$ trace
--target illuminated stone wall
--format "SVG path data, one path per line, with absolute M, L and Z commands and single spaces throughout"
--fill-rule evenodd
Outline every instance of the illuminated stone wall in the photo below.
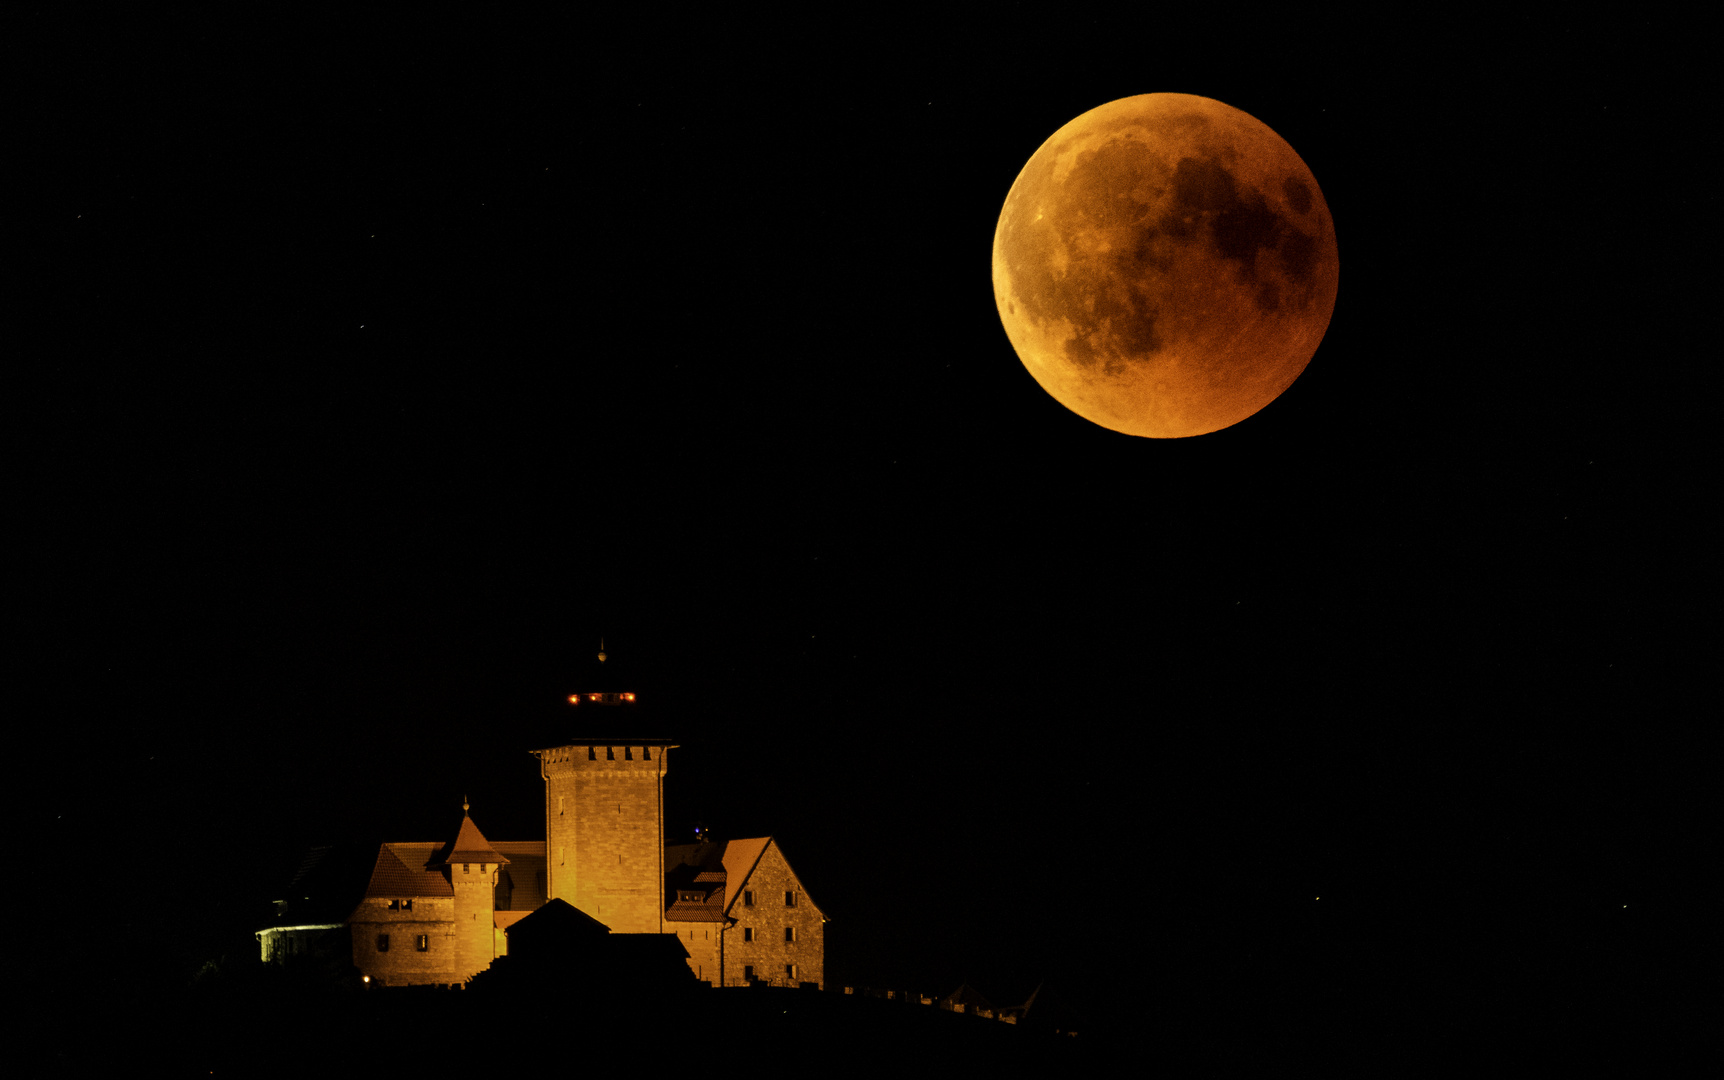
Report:
M 414 898 L 412 910 L 389 910 L 387 899 L 366 898 L 350 917 L 353 963 L 362 973 L 389 986 L 457 983 L 467 976 L 459 973 L 455 927 L 455 899 L 448 897 Z M 388 950 L 380 951 L 376 945 L 380 934 L 389 935 Z M 426 949 L 420 951 L 417 940 L 422 934 L 426 939 Z
M 452 933 L 455 953 L 454 968 L 460 981 L 488 968 L 494 956 L 494 938 L 493 901 L 498 867 L 496 863 L 456 863 L 448 869 L 454 891 Z
M 676 935 L 689 954 L 689 966 L 697 978 L 716 986 L 720 984 L 723 923 L 686 923 L 666 922 L 665 930 Z
M 546 786 L 548 898 L 561 898 L 619 933 L 656 933 L 664 930 L 662 784 L 665 768 L 664 751 L 661 747 L 580 745 L 539 752 Z
M 725 931 L 723 986 L 738 986 L 747 984 L 746 968 L 752 964 L 756 978 L 779 985 L 813 982 L 824 988 L 823 955 L 823 917 L 802 892 L 801 886 L 775 842 L 768 845 L 742 889 L 753 894 L 753 905 L 745 904 L 740 894 L 728 911 L 736 924 Z M 786 973 L 787 964 L 797 965 L 794 978 Z M 785 928 L 794 930 L 794 941 L 786 941 Z M 794 904 L 786 905 L 786 892 L 793 894 Z M 749 928 L 753 930 L 753 941 L 747 941 Z
M 271 928 L 256 933 L 263 962 L 282 962 L 304 956 L 313 956 L 326 959 L 342 959 L 350 951 L 348 927 L 344 924 L 318 924 L 318 925 Z

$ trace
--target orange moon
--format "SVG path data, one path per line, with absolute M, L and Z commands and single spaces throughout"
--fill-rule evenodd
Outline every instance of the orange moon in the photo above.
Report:
M 996 227 L 992 258 L 993 289 L 1002 324 L 1020 359 L 1042 388 L 1075 413 L 1103 427 L 1136 436 L 1170 438 L 1199 435 L 1231 426 L 1264 408 L 1290 386 L 1311 360 L 1330 322 L 1337 296 L 1338 254 L 1332 217 L 1314 177 L 1297 153 L 1269 127 L 1246 113 L 1210 98 L 1160 92 L 1121 99 L 1090 110 L 1060 128 L 1031 156 L 1010 189 Z

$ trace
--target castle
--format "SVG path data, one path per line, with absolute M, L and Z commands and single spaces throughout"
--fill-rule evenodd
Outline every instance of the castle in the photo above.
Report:
M 773 837 L 666 845 L 663 788 L 671 742 L 590 740 L 531 751 L 539 760 L 545 800 L 545 841 L 490 841 L 464 806 L 462 820 L 451 841 L 382 843 L 356 906 L 342 920 L 270 927 L 256 933 L 265 962 L 311 951 L 351 950 L 352 963 L 371 983 L 389 986 L 463 984 L 509 952 L 510 929 L 565 902 L 616 935 L 675 935 L 695 978 L 717 987 L 762 983 L 824 987 L 824 919 Z M 630 705 L 633 693 L 573 694 L 570 701 L 589 705 Z M 317 863 L 316 851 L 301 869 L 301 878 Z

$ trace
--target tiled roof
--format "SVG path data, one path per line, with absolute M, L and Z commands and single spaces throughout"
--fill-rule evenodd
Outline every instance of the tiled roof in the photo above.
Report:
M 318 867 L 334 849 L 332 845 L 313 846 L 304 854 L 288 887 L 288 892 L 291 896 L 303 881 L 314 875 Z
M 377 844 L 342 843 L 337 845 L 311 848 L 299 863 L 290 883 L 272 893 L 274 912 L 273 925 L 304 925 L 333 923 L 344 920 L 363 896 L 377 861 Z
M 505 930 L 533 912 L 522 910 L 508 910 L 506 911 L 495 911 L 493 915 L 494 926 Z
M 726 873 L 723 909 L 726 913 L 731 909 L 741 888 L 768 845 L 772 842 L 770 837 L 730 841 L 724 847 L 722 863 Z
M 515 930 L 526 936 L 540 936 L 545 939 L 579 939 L 590 940 L 595 937 L 603 938 L 611 933 L 608 926 L 560 899 L 554 899 L 537 909 L 510 923 L 511 943 L 517 940 Z
M 718 897 L 714 896 L 711 900 L 706 902 L 684 901 L 674 901 L 667 910 L 664 917 L 666 921 L 679 922 L 722 922 L 727 920 Z
M 531 911 L 545 903 L 545 843 L 536 841 L 509 842 L 499 841 L 491 845 L 496 851 L 509 859 L 509 864 L 502 869 L 498 884 L 508 883 L 508 890 L 499 892 L 507 899 L 508 910 Z
M 426 862 L 440 845 L 434 844 L 386 844 L 381 845 L 364 897 L 376 898 L 453 896 L 453 888 L 441 873 L 426 869 Z
M 501 864 L 508 861 L 492 847 L 469 816 L 465 813 L 457 836 L 448 855 L 441 860 L 442 864 L 471 863 Z
M 724 845 L 710 841 L 667 845 L 665 849 L 665 866 L 667 871 L 684 866 L 695 868 L 699 871 L 718 871 L 723 868 L 720 861 Z

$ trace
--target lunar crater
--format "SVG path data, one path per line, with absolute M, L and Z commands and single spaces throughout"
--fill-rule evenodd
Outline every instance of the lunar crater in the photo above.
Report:
M 1221 103 L 1184 95 L 1148 95 L 1107 104 L 1070 122 L 1040 148 L 1014 182 L 995 233 L 995 297 L 1009 337 L 1029 371 L 1050 394 L 1081 415 L 1111 429 L 1157 438 L 1193 435 L 1231 425 L 1264 407 L 1297 378 L 1329 323 L 1338 278 L 1333 229 L 1321 192 L 1297 155 L 1260 122 Z

